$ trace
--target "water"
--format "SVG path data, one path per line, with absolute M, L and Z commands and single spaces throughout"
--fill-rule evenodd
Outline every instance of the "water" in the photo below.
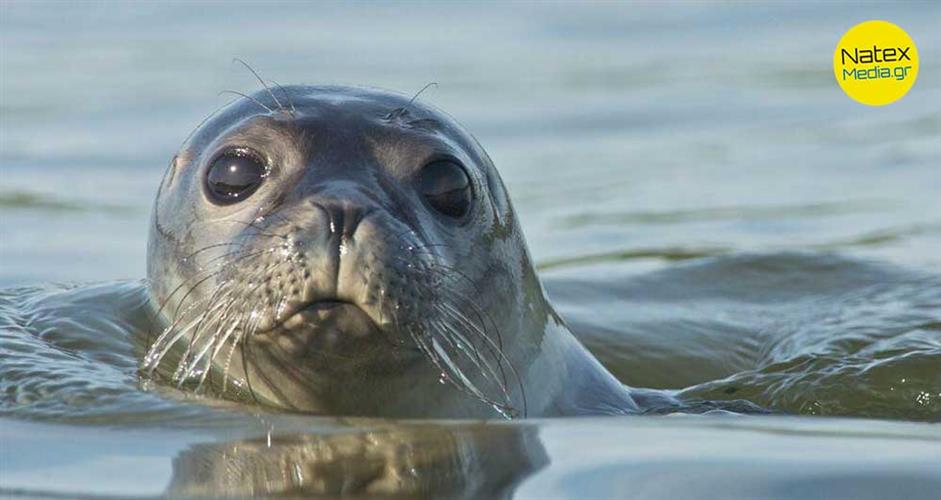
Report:
M 361 492 L 457 496 L 583 497 L 600 496 L 739 498 L 929 498 L 941 488 L 941 172 L 941 41 L 939 5 L 679 5 L 667 10 L 650 5 L 516 5 L 143 4 L 129 10 L 110 4 L 2 3 L 0 12 L 0 363 L 0 494 L 116 495 Z M 412 92 L 437 81 L 422 97 L 459 118 L 488 150 L 506 181 L 549 295 L 572 328 L 614 374 L 631 386 L 681 390 L 686 397 L 713 400 L 746 399 L 779 413 L 775 416 L 667 416 L 491 422 L 398 422 L 289 415 L 199 398 L 138 380 L 136 348 L 127 336 L 143 303 L 144 254 L 150 204 L 165 165 L 188 131 L 227 98 L 215 96 L 222 89 L 255 90 L 255 82 L 231 57 L 249 60 L 264 76 L 286 83 L 355 83 Z M 922 58 L 919 80 L 906 98 L 882 109 L 859 106 L 838 91 L 829 64 L 838 37 L 853 24 L 874 17 L 898 23 L 914 38 Z

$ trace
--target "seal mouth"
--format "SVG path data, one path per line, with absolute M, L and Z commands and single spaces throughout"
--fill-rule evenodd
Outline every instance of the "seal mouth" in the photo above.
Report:
M 312 302 L 303 307 L 297 312 L 301 312 L 305 310 L 320 311 L 327 311 L 338 307 L 342 307 L 345 305 L 356 305 L 351 302 L 337 299 L 325 299 Z
M 300 306 L 295 310 L 291 312 L 280 322 L 274 325 L 268 332 L 281 329 L 293 332 L 314 327 L 322 328 L 327 327 L 341 330 L 356 337 L 362 337 L 379 331 L 378 327 L 361 307 L 355 303 L 337 298 L 327 298 L 316 300 Z

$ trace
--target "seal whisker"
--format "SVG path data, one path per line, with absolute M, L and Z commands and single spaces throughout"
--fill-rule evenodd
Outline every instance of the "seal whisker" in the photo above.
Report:
M 239 319 L 229 323 L 228 328 L 219 337 L 218 341 L 215 342 L 215 346 L 212 353 L 208 359 L 197 386 L 197 390 L 203 385 L 210 371 L 212 363 L 222 350 L 231 337 L 233 333 L 240 324 Z M 220 328 L 224 328 L 224 324 L 220 319 Z M 223 392 L 225 385 L 223 381 Z
M 438 326 L 444 339 L 457 350 L 464 352 L 470 352 L 473 361 L 478 365 L 486 363 L 481 354 L 479 348 L 451 324 L 442 320 L 436 319 L 429 322 L 432 326 Z M 452 335 L 457 338 L 452 339 Z
M 494 324 L 491 318 L 471 301 L 464 299 L 462 294 L 452 287 L 444 284 L 453 279 L 466 282 L 476 293 L 480 293 L 479 286 L 461 270 L 435 259 L 431 261 L 419 261 L 423 271 L 438 275 L 444 280 L 436 286 L 446 286 L 447 292 L 430 294 L 431 297 L 449 297 L 469 306 L 471 313 L 477 317 L 477 324 L 450 303 L 433 300 L 435 311 L 449 321 L 431 321 L 428 326 L 433 326 L 440 332 L 441 338 L 459 352 L 465 352 L 486 378 L 492 380 L 499 389 L 507 404 L 504 406 L 511 407 L 508 385 L 504 363 L 509 366 L 519 384 L 525 415 L 525 391 L 518 373 L 502 351 L 502 339 L 497 345 L 485 331 L 487 322 L 482 318 L 487 317 L 490 325 Z M 406 247 L 414 254 L 435 256 L 430 247 L 450 247 L 446 244 L 411 244 Z M 477 344 L 461 333 L 464 329 L 475 337 L 482 339 L 484 347 L 490 352 L 496 364 L 489 362 Z M 393 255 L 392 259 L 410 266 L 415 263 L 411 260 Z M 493 328 L 494 333 L 501 339 L 499 329 Z M 472 395 L 479 398 L 479 394 L 470 391 Z M 497 404 L 486 397 L 488 403 Z M 452 342 L 452 335 L 458 342 Z
M 442 371 L 442 375 L 446 377 L 449 382 L 460 390 L 473 396 L 483 402 L 490 405 L 502 415 L 506 418 L 510 419 L 516 411 L 510 406 L 494 401 L 481 392 L 464 374 L 459 365 L 454 362 L 440 346 L 436 339 L 432 338 L 432 349 L 425 348 L 433 363 Z M 448 371 L 458 378 L 456 381 L 452 378 L 445 375 Z
M 413 96 L 409 101 L 406 106 L 406 108 L 411 106 L 422 93 L 426 90 L 431 87 L 437 87 L 440 85 L 436 82 L 429 82 L 417 92 Z
M 252 386 L 250 374 L 250 366 L 247 361 L 246 354 L 247 348 L 243 347 L 242 349 L 239 349 L 245 378 L 246 385 L 252 397 L 256 404 L 261 404 Z M 250 316 L 246 323 L 246 329 L 240 336 L 239 340 L 244 340 L 246 336 L 245 332 L 251 330 L 251 322 L 252 318 Z M 246 347 L 250 342 L 245 342 Z
M 205 251 L 220 247 L 241 246 L 243 244 L 236 242 L 225 242 L 221 243 L 218 243 L 205 246 L 183 257 L 182 261 L 186 262 L 188 260 Z
M 173 345 L 181 339 L 181 333 L 172 337 L 167 345 L 163 345 L 169 334 L 174 330 L 190 311 L 205 304 L 209 304 L 198 318 L 202 320 L 209 311 L 213 308 L 212 303 L 218 289 L 209 298 L 199 300 L 188 306 L 180 315 L 180 310 L 188 297 L 196 288 L 209 279 L 221 273 L 224 269 L 218 269 L 198 281 L 182 298 L 175 312 L 173 321 L 151 345 L 146 359 L 152 361 L 145 361 L 145 368 L 149 367 L 151 375 L 153 371 Z M 245 258 L 249 258 L 262 252 L 245 253 L 236 258 L 220 263 L 220 268 L 225 264 L 236 262 Z M 172 296 L 187 282 L 183 282 L 167 299 L 161 309 L 167 304 Z M 183 334 L 189 331 L 192 325 L 188 325 Z M 154 354 L 159 350 L 160 354 L 154 358 Z M 193 276 L 198 277 L 199 273 Z M 198 332 L 199 325 L 196 326 Z M 212 260 L 220 259 L 217 257 Z
M 258 325 L 261 321 L 261 317 L 254 308 L 249 314 L 247 328 L 242 337 L 243 347 L 241 350 L 246 383 L 249 388 L 251 394 L 256 403 L 260 403 L 254 390 L 250 380 L 249 371 L 250 365 L 246 363 L 246 351 L 251 351 L 251 343 L 250 339 L 255 335 Z M 254 354 L 250 352 L 247 354 L 254 356 Z
M 211 278 L 222 271 L 218 270 L 202 278 L 202 272 L 198 272 L 178 285 L 163 301 L 155 313 L 155 318 L 160 316 L 163 311 L 170 302 L 174 296 L 188 284 L 195 279 L 200 279 L 200 281 L 190 288 L 183 298 L 178 304 L 171 318 L 170 325 L 164 331 L 163 335 L 174 326 L 179 320 L 180 310 L 189 294 L 197 287 L 207 280 Z M 154 345 L 150 340 L 153 335 L 152 329 L 148 334 L 147 340 L 149 345 Z M 184 313 L 192 309 L 191 305 Z
M 286 89 L 277 82 L 273 80 L 271 81 L 284 95 L 291 109 L 291 113 L 290 113 L 292 117 L 296 117 L 296 109 L 292 99 Z
M 473 301 L 467 300 L 455 290 L 450 290 L 450 294 L 462 299 L 462 303 L 469 307 L 477 318 L 481 325 L 479 333 L 489 339 L 484 328 L 484 318 L 487 318 L 497 338 L 497 346 L 493 347 L 499 351 L 503 349 L 502 335 L 492 318 L 478 307 Z M 471 279 L 462 271 L 453 266 L 437 262 L 429 263 L 429 271 L 436 272 L 445 279 L 448 279 L 456 276 L 472 286 L 477 294 L 483 293 L 477 283 Z M 472 322 L 468 321 L 468 323 L 476 327 Z M 503 370 L 501 365 L 501 374 Z M 448 272 L 441 272 L 443 270 Z
M 183 328 L 176 330 L 168 328 L 164 332 L 151 347 L 144 359 L 144 368 L 150 375 L 157 368 L 172 346 L 176 344 L 187 332 L 197 325 L 202 318 L 202 315 L 195 318 Z M 172 333 L 173 335 L 167 340 L 163 340 Z
M 469 390 L 474 396 L 483 401 L 488 401 L 487 396 L 465 375 L 460 367 L 451 357 L 441 345 L 437 338 L 431 338 L 431 346 L 438 356 L 440 360 L 444 362 L 445 367 L 458 377 L 463 387 Z
M 179 313 L 182 303 L 177 308 L 168 326 L 164 328 L 159 336 L 155 340 L 151 341 L 153 334 L 153 330 L 148 330 L 147 343 L 151 350 L 153 350 L 153 346 L 161 342 L 163 338 L 171 332 L 183 319 Z M 184 315 L 198 306 L 201 302 L 205 302 L 206 299 L 201 299 L 196 301 L 184 310 Z M 169 301 L 169 297 L 154 315 L 159 317 L 160 312 L 162 311 Z M 181 287 L 177 287 L 179 290 Z
M 453 334 L 459 335 L 463 343 L 473 346 L 479 365 L 483 365 L 506 398 L 510 403 L 509 387 L 505 372 L 503 368 L 503 363 L 510 364 L 503 351 L 497 348 L 489 336 L 467 318 L 455 313 L 456 309 L 449 304 L 435 304 L 436 311 L 448 319 L 455 320 L 467 331 L 483 341 L 484 346 L 494 359 L 496 367 L 488 361 L 487 356 L 482 355 L 479 348 L 469 339 L 464 336 L 461 329 L 449 322 L 445 324 Z
M 182 301 L 178 306 L 171 322 L 151 345 L 149 351 L 151 353 L 161 345 L 166 337 L 175 330 L 175 329 L 187 316 L 189 312 L 204 304 L 209 302 L 210 298 L 201 298 L 196 300 L 191 304 L 180 314 L 183 303 Z M 206 280 L 202 280 L 193 287 L 198 286 Z
M 237 62 L 241 64 L 253 74 L 258 81 L 264 88 L 267 92 L 269 96 L 273 99 L 276 104 L 281 111 L 288 112 L 283 106 L 278 98 L 274 94 L 266 83 L 252 67 L 240 58 L 234 58 L 232 62 Z
M 227 355 L 223 364 L 222 373 L 223 380 L 222 381 L 222 387 L 221 391 L 224 395 L 227 389 L 227 383 L 232 359 L 235 351 L 238 346 L 241 339 L 241 330 L 233 338 Z M 240 316 L 235 322 L 235 326 L 240 325 L 244 316 Z
M 208 351 L 208 349 L 213 348 L 212 353 L 206 360 L 205 367 L 198 385 L 197 389 L 202 385 L 211 366 L 212 362 L 221 350 L 234 329 L 241 320 L 242 315 L 236 320 L 233 326 L 220 337 L 229 314 L 234 306 L 240 303 L 238 299 L 232 299 L 225 307 L 217 322 L 216 333 L 213 334 L 207 344 L 199 354 L 191 361 L 186 370 L 186 374 L 183 378 L 188 378 L 193 371 L 197 369 L 200 361 Z M 267 272 L 281 265 L 281 262 L 276 262 L 258 271 L 258 275 L 262 276 Z M 262 286 L 261 281 L 250 288 L 246 293 L 250 294 Z M 194 338 L 199 334 L 194 332 Z
M 214 327 L 214 333 L 205 341 L 201 350 L 194 356 L 190 360 L 183 371 L 182 380 L 186 380 L 192 377 L 196 372 L 200 374 L 200 379 L 195 389 L 197 390 L 201 387 L 206 375 L 210 368 L 214 356 L 222 345 L 217 346 L 221 334 L 225 328 L 226 324 L 225 322 L 233 305 L 239 303 L 237 298 L 219 299 L 222 306 L 221 314 L 217 317 L 212 318 L 212 322 L 210 327 Z M 199 371 L 199 366 L 204 358 L 206 362 L 201 374 Z M 205 359 L 205 357 L 211 348 L 214 354 Z M 195 339 L 201 334 L 197 331 L 192 335 Z M 226 299 L 228 302 L 221 302 Z
M 488 333 L 482 326 L 475 323 L 456 307 L 450 303 L 441 301 L 437 306 L 442 312 L 455 319 L 467 328 L 473 333 L 480 337 L 487 343 L 487 347 L 493 352 L 498 353 L 502 352 L 502 347 L 495 344 Z M 461 303 L 472 310 L 482 324 L 483 311 L 480 311 L 470 300 L 462 300 Z M 456 291 L 453 295 L 457 296 Z
M 440 321 L 433 322 L 444 330 L 462 339 L 456 344 L 452 341 L 446 333 L 440 337 L 454 347 L 456 352 L 463 353 L 468 352 L 466 346 L 472 349 L 473 353 L 469 359 L 481 373 L 485 381 L 492 379 L 494 383 L 498 386 L 508 404 L 511 402 L 507 387 L 505 382 L 501 382 L 496 370 L 486 358 L 481 356 L 479 351 L 475 345 L 469 341 L 458 331 L 453 326 Z
M 236 326 L 241 325 L 239 329 L 234 329 L 234 336 L 223 366 L 223 372 L 222 393 L 226 393 L 228 377 L 232 359 L 235 351 L 239 346 L 248 327 L 247 312 L 239 310 L 235 322 Z M 245 370 L 247 379 L 247 366 L 243 366 L 243 370 Z M 243 365 L 244 363 L 244 355 L 243 357 Z
M 269 107 L 252 97 L 243 93 L 236 91 L 227 89 L 219 92 L 219 95 L 226 94 L 233 94 L 249 100 L 253 102 L 266 110 L 270 113 L 275 113 L 275 111 Z
M 462 372 L 460 366 L 453 362 L 440 347 L 433 335 L 428 336 L 427 340 L 432 342 L 432 347 L 428 346 L 424 337 L 418 333 L 410 330 L 410 335 L 418 348 L 439 371 L 443 382 L 447 382 L 459 391 L 467 394 L 491 406 L 506 418 L 512 418 L 516 411 L 509 406 L 490 399 L 472 384 Z M 428 327 L 422 329 L 427 332 Z M 442 359 L 442 355 L 448 360 Z
M 498 364 L 501 368 L 501 374 L 504 363 L 509 368 L 517 382 L 521 395 L 524 417 L 526 414 L 527 404 L 525 390 L 521 375 L 508 357 L 506 356 L 501 347 L 497 346 L 489 336 L 485 332 L 478 330 L 474 324 L 455 308 L 449 305 L 445 305 L 447 314 L 455 316 L 473 330 L 477 331 L 478 336 L 490 345 L 490 350 L 498 356 L 500 360 Z M 503 374 L 504 385 L 506 383 L 505 374 Z M 472 306 L 477 307 L 471 303 Z
M 193 280 L 199 278 L 199 282 L 192 286 L 181 299 L 175 312 L 174 317 L 178 314 L 180 308 L 185 302 L 189 295 L 195 291 L 197 287 L 207 280 L 215 277 L 224 272 L 226 267 L 241 260 L 254 257 L 265 252 L 261 251 L 246 253 L 239 250 L 237 251 L 228 253 L 211 258 L 204 264 L 204 268 L 182 283 L 168 296 L 164 303 L 169 302 L 175 294 L 179 290 L 188 283 Z M 215 265 L 215 270 L 208 265 L 233 255 L 237 256 L 233 258 Z M 200 278 L 200 274 L 212 271 L 211 274 Z
M 430 82 L 413 95 L 413 96 L 404 106 L 396 108 L 389 112 L 384 119 L 389 120 L 396 120 L 408 114 L 409 108 L 413 105 L 415 101 L 424 91 L 433 86 L 435 87 L 439 86 L 437 82 Z
M 205 331 L 201 328 L 207 319 L 211 322 L 216 322 L 217 318 L 210 316 L 219 310 L 223 310 L 228 303 L 223 301 L 232 295 L 233 292 L 227 289 L 223 293 L 222 289 L 227 288 L 223 285 L 216 290 L 210 300 L 210 305 L 202 312 L 199 322 L 191 335 L 190 340 L 173 376 L 173 380 L 177 382 L 178 387 L 182 385 L 190 375 L 191 365 L 195 364 L 198 360 L 208 348 L 208 342 L 204 342 L 205 346 L 198 353 L 194 354 L 194 348 L 203 338 Z
M 188 346 L 181 359 L 173 378 L 182 384 L 188 376 L 188 370 L 181 372 L 182 367 L 186 364 L 194 346 L 201 337 L 203 335 L 200 330 L 208 314 L 215 311 L 221 307 L 225 306 L 225 303 L 220 301 L 231 296 L 234 292 L 227 287 L 228 282 L 224 282 L 213 291 L 206 303 L 208 304 L 200 316 L 200 321 L 193 333 Z M 181 307 L 191 292 L 206 280 L 222 272 L 222 268 L 202 280 L 190 289 L 180 302 Z M 227 263 L 232 263 L 253 256 L 249 253 L 241 255 L 234 259 L 230 259 Z M 173 341 L 167 348 L 171 347 L 179 339 Z
M 288 236 L 279 234 L 266 232 L 266 231 L 258 226 L 253 222 L 248 222 L 237 220 L 227 220 L 222 222 L 241 224 L 252 228 L 256 230 L 258 234 L 265 236 L 287 240 Z
M 214 269 L 203 269 L 198 271 L 194 275 L 180 283 L 166 298 L 162 303 L 156 313 L 157 317 L 169 303 L 176 294 L 192 281 L 198 279 L 199 281 L 187 290 L 183 297 L 179 302 L 173 316 L 174 320 L 178 317 L 179 312 L 189 295 L 195 291 L 201 284 L 223 272 L 226 264 L 240 260 L 243 258 L 249 258 L 257 254 L 246 254 L 227 262 L 221 263 Z M 214 258 L 207 261 L 207 265 L 212 262 L 231 255 L 236 255 L 240 252 L 236 252 L 228 253 Z M 200 276 L 204 273 L 211 273 L 205 276 Z

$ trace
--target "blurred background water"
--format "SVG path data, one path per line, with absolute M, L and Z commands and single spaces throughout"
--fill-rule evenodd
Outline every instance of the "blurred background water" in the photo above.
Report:
M 143 278 L 149 210 L 159 178 L 179 145 L 202 118 L 229 100 L 221 90 L 254 91 L 258 83 L 233 57 L 243 58 L 265 77 L 283 83 L 361 84 L 411 93 L 437 81 L 421 98 L 449 112 L 473 132 L 494 160 L 510 191 L 549 294 L 577 333 L 626 384 L 680 390 L 708 399 L 743 398 L 789 413 L 941 421 L 941 6 L 937 3 L 678 3 L 373 3 L 9 2 L 0 2 L 0 279 L 6 311 L 15 309 L 26 285 Z M 811 439 L 826 424 L 797 419 L 779 424 L 799 437 L 775 442 L 778 431 L 713 432 L 703 423 L 548 423 L 539 429 L 548 460 L 535 460 L 521 471 L 548 466 L 520 491 L 566 496 L 617 492 L 629 464 L 652 463 L 645 496 L 670 497 L 668 470 L 696 471 L 697 481 L 731 496 L 801 497 L 800 490 L 859 498 L 887 493 L 860 479 L 870 472 L 917 493 L 938 490 L 941 438 L 935 425 L 882 422 L 854 423 L 848 437 Z M 84 429 L 112 446 L 97 462 L 73 450 L 75 483 L 43 483 L 57 473 L 38 466 L 59 446 L 13 435 L 69 434 L 70 425 L 0 420 L 3 445 L 0 487 L 151 494 L 167 484 L 167 458 L 211 433 L 210 418 L 200 431 L 160 448 L 170 429 L 129 437 Z M 918 80 L 906 98 L 886 107 L 866 107 L 847 98 L 835 83 L 830 61 L 836 42 L 848 28 L 867 19 L 884 19 L 902 26 L 917 44 L 922 63 Z M 114 484 L 101 478 L 126 466 L 114 457 L 139 448 L 155 448 L 154 485 Z M 598 452 L 597 432 L 646 443 Z M 27 420 L 46 411 L 23 403 L 5 405 L 3 415 Z M 823 451 L 830 468 L 796 463 L 806 446 Z M 651 439 L 691 442 L 688 453 L 656 451 Z M 719 480 L 728 466 L 743 467 L 737 490 Z M 754 449 L 756 463 L 735 452 L 704 459 L 705 450 Z M 859 449 L 882 451 L 885 462 L 860 465 Z M 563 458 L 574 449 L 594 465 L 582 467 Z M 258 430 L 244 423 L 230 424 L 223 436 Z M 29 448 L 39 459 L 14 458 Z M 762 426 L 750 418 L 733 426 Z
M 939 6 L 929 2 L 886 6 L 681 4 L 665 8 L 656 4 L 440 4 L 158 3 L 29 3 L 3 3 L 0 68 L 3 266 L 0 284 L 142 277 L 148 212 L 157 181 L 179 144 L 201 119 L 228 100 L 220 90 L 255 91 L 257 83 L 232 57 L 248 60 L 263 76 L 284 83 L 342 83 L 371 85 L 413 94 L 430 81 L 441 84 L 422 96 L 464 122 L 488 150 L 508 184 L 537 261 L 550 268 L 577 262 L 609 264 L 640 253 L 657 262 L 665 255 L 780 249 L 833 249 L 915 265 L 938 266 L 941 208 L 939 62 Z M 886 18 L 904 27 L 918 44 L 923 66 L 916 85 L 902 101 L 880 108 L 862 106 L 846 97 L 835 84 L 828 60 L 838 38 L 852 25 L 870 18 Z

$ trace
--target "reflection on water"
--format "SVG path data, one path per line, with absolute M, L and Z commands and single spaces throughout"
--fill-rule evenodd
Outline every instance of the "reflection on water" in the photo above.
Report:
M 537 436 L 537 427 L 528 425 L 492 426 L 482 424 L 463 426 L 407 426 L 387 425 L 380 429 L 357 432 L 279 435 L 232 442 L 193 445 L 174 458 L 172 479 L 167 492 L 171 496 L 244 496 L 374 495 L 401 498 L 509 498 L 518 484 L 530 474 L 546 465 L 549 460 Z
M 933 498 L 941 483 L 936 470 L 941 457 L 941 435 L 935 426 L 889 422 L 769 417 L 628 417 L 533 421 L 528 423 L 416 422 L 344 422 L 274 415 L 257 418 L 255 426 L 223 424 L 188 430 L 177 427 L 88 427 L 78 433 L 69 427 L 0 419 L 0 437 L 6 446 L 0 452 L 4 465 L 0 496 L 29 492 L 33 496 L 75 498 L 74 491 L 119 497 L 164 495 L 201 497 L 209 491 L 242 498 L 252 494 L 287 497 L 320 496 L 335 497 L 338 491 L 349 495 L 412 498 L 625 498 L 651 499 L 702 498 L 744 499 L 849 498 L 860 500 L 892 498 Z

